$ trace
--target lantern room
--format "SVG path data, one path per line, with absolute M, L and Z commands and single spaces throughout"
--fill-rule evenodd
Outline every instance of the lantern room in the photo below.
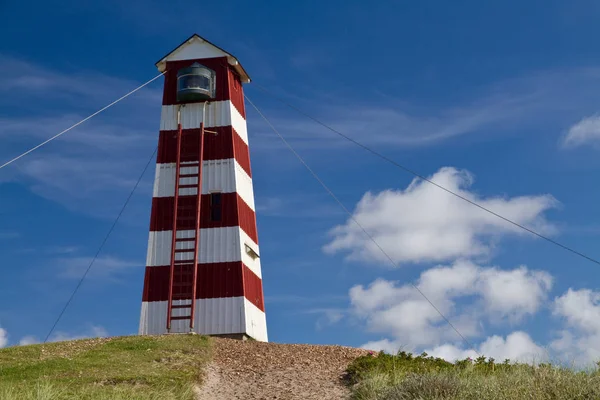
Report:
M 177 74 L 177 102 L 191 102 L 211 100 L 215 98 L 215 71 L 196 62 L 189 67 L 180 69 Z

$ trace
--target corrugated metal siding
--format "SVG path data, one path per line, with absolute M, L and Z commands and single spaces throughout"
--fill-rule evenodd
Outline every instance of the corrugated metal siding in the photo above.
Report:
M 203 229 L 200 230 L 199 252 L 199 263 L 215 263 L 222 262 L 241 261 L 241 252 L 239 226 L 232 227 Z
M 210 103 L 206 106 L 205 114 L 206 118 L 205 124 L 205 128 L 210 130 L 214 127 L 224 127 L 231 126 L 244 142 L 248 144 L 247 128 L 245 119 L 240 114 L 233 106 L 230 101 L 222 101 L 218 102 Z M 200 104 L 189 104 L 182 108 L 181 117 L 182 130 L 198 130 L 202 121 L 202 108 Z M 176 106 L 162 106 L 161 117 L 160 131 L 174 131 L 178 130 L 177 115 L 177 110 Z
M 222 334 L 246 333 L 246 310 L 251 308 L 246 306 L 246 301 L 244 296 L 236 297 L 213 299 L 202 299 L 196 300 L 196 305 L 195 326 L 194 331 L 199 334 L 209 335 Z M 140 319 L 140 333 L 146 335 L 166 334 L 167 301 L 145 303 L 142 303 L 142 315 Z M 172 322 L 172 333 L 185 333 L 189 332 L 189 321 L 185 320 Z M 260 314 L 256 313 L 252 315 L 255 321 L 260 321 Z
M 231 124 L 233 128 L 237 133 L 242 140 L 247 144 L 249 143 L 248 138 L 247 126 L 245 118 L 239 113 L 237 109 L 230 104 L 231 112 Z
M 234 163 L 235 173 L 236 191 L 242 199 L 251 210 L 255 211 L 255 202 L 253 188 L 253 184 L 252 179 L 240 165 L 235 161 Z
M 200 334 L 210 335 L 219 334 L 246 333 L 246 322 L 245 297 L 236 297 L 213 299 L 201 299 L 197 300 L 195 324 L 195 331 Z
M 199 258 L 199 263 L 217 263 L 238 261 L 242 261 L 242 247 L 240 244 L 240 227 L 234 227 L 200 229 Z M 171 235 L 171 231 L 159 231 L 150 233 L 149 248 L 148 253 L 152 255 L 148 257 L 147 266 L 151 267 L 164 266 L 170 265 Z M 183 237 L 182 233 L 187 232 L 191 233 L 187 237 L 193 236 L 193 231 L 178 231 L 178 235 Z
M 261 311 L 244 297 L 236 297 L 213 299 L 196 299 L 195 332 L 199 334 L 209 335 L 245 333 L 258 341 L 267 342 L 268 340 L 265 313 Z M 159 302 L 143 302 L 140 321 L 139 333 L 143 335 L 156 335 L 166 333 L 167 301 Z M 189 321 L 172 321 L 172 333 L 189 333 Z
M 243 87 L 240 79 L 238 75 L 234 70 L 230 68 L 229 71 L 228 81 L 229 87 L 229 97 L 236 108 L 240 114 L 245 118 L 245 104 L 244 100 Z
M 252 177 L 250 158 L 249 148 L 247 143 L 239 136 L 235 130 L 233 132 L 233 150 L 234 156 L 233 156 L 243 169 L 244 169 L 248 176 Z
M 197 292 L 197 298 L 216 298 L 244 296 L 243 277 L 243 266 L 241 262 L 229 262 L 227 263 L 199 264 L 198 269 Z
M 200 228 L 205 228 L 228 227 L 239 226 L 251 237 L 254 242 L 257 242 L 256 220 L 255 213 L 237 193 L 223 193 L 221 197 L 222 217 L 221 221 L 212 221 L 210 213 L 210 195 L 201 195 L 201 211 Z M 163 231 L 172 229 L 174 215 L 173 211 L 174 205 L 174 197 L 158 197 L 153 199 L 151 214 L 151 231 Z M 197 206 L 197 196 L 181 196 L 178 201 L 178 205 L 180 209 L 177 216 L 177 226 L 181 229 L 195 229 L 195 209 Z M 180 210 L 187 209 L 185 212 Z
M 251 176 L 251 170 L 248 146 L 234 130 L 232 126 L 209 128 L 218 133 L 216 134 L 206 132 L 204 139 L 205 147 L 203 157 L 204 160 L 214 160 L 235 158 L 236 160 L 249 176 Z M 159 135 L 159 147 L 157 159 L 158 164 L 176 163 L 176 130 L 171 131 L 161 131 Z M 187 130 L 182 130 L 182 161 L 198 161 L 200 151 L 198 141 L 199 133 L 199 129 L 191 129 Z
M 260 310 L 249 301 L 245 299 L 244 303 L 246 322 L 245 330 L 249 336 L 253 337 L 255 340 L 263 342 L 268 342 L 267 326 L 266 321 L 266 317 L 265 313 Z
M 160 197 L 173 197 L 175 190 L 175 164 L 157 164 L 156 167 L 154 188 L 153 193 L 153 197 L 157 198 Z
M 226 227 L 224 228 L 200 229 L 199 259 L 199 263 L 215 263 L 236 262 L 241 261 L 256 275 L 261 279 L 261 265 L 260 258 L 254 259 L 247 254 L 244 245 L 247 244 L 259 255 L 259 246 L 243 231 L 238 227 Z M 171 243 L 171 231 L 150 232 L 148 248 L 147 267 L 153 267 L 166 266 L 170 265 Z M 193 237 L 193 230 L 187 231 L 178 231 L 178 238 L 188 237 Z
M 213 191 L 220 191 L 224 193 L 231 193 L 236 191 L 235 182 L 235 161 L 232 157 L 231 159 L 221 160 L 212 160 L 203 162 L 202 194 L 207 194 Z
M 252 296 L 256 300 L 256 280 L 261 280 L 243 265 L 241 261 L 236 262 L 229 262 L 206 264 L 199 264 L 198 266 L 196 298 L 217 298 L 243 296 L 245 292 L 243 277 L 250 273 L 250 286 L 247 287 L 254 292 Z M 166 265 L 155 267 L 146 267 L 146 273 L 147 287 L 144 288 L 143 296 L 142 300 L 151 302 L 168 300 L 170 265 Z M 181 293 L 174 292 L 174 297 L 182 298 Z M 190 264 L 185 273 L 191 273 L 191 266 Z M 187 281 L 184 283 L 191 283 L 191 281 Z
M 238 207 L 238 211 L 239 225 L 252 240 L 256 243 L 258 243 L 258 238 L 256 224 L 256 217 L 255 212 L 238 196 L 239 200 L 237 203 Z
M 263 293 L 262 280 L 256 275 L 247 267 L 243 265 L 243 270 L 244 294 L 246 298 L 262 311 L 264 312 L 264 304 Z
M 203 162 L 202 194 L 208 194 L 213 191 L 219 191 L 223 193 L 230 193 L 237 192 L 245 203 L 253 210 L 255 209 L 254 197 L 252 179 L 247 175 L 245 170 L 233 159 L 228 159 L 224 160 L 211 160 Z M 156 171 L 153 197 L 173 197 L 175 188 L 175 163 L 169 164 L 157 164 Z M 182 188 L 179 195 L 195 195 L 197 191 L 193 188 Z M 183 167 L 181 173 L 185 174 L 197 173 L 197 167 L 189 168 Z M 182 185 L 184 182 L 196 183 L 196 178 L 182 178 Z
M 251 248 L 258 254 L 260 255 L 259 247 L 243 230 L 239 229 L 241 248 L 241 259 L 244 264 L 256 275 L 260 278 L 262 277 L 261 270 L 261 264 L 260 257 L 255 259 L 250 256 L 246 251 L 244 245 L 247 244 Z
M 172 231 L 151 232 L 149 234 L 148 244 L 146 265 L 149 266 L 165 265 L 170 264 L 170 260 L 172 243 Z

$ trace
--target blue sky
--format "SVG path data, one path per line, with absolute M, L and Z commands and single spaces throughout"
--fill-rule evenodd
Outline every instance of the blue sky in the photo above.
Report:
M 119 2 L 110 0 L 93 5 L 68 1 L 52 4 L 0 3 L 2 41 L 0 45 L 0 161 L 8 160 L 71 125 L 158 74 L 153 63 L 195 32 L 236 55 L 255 82 L 321 120 L 437 182 L 597 259 L 600 230 L 597 208 L 600 191 L 593 185 L 600 173 L 600 58 L 596 43 L 600 6 L 594 1 L 494 2 L 382 2 L 369 6 L 359 1 L 343 1 L 251 4 L 242 2 Z M 246 92 L 399 265 L 392 269 L 252 109 L 247 112 L 270 341 L 282 342 L 329 343 L 394 350 L 401 346 L 450 358 L 472 354 L 409 284 L 422 289 L 480 352 L 499 358 L 549 354 L 587 362 L 600 357 L 599 266 L 517 230 L 355 147 L 249 84 Z M 161 79 L 131 97 L 0 172 L 0 266 L 0 346 L 42 340 L 83 273 L 156 145 L 160 114 Z M 136 334 L 139 316 L 153 176 L 150 169 L 90 274 L 58 326 L 55 340 L 71 337 Z

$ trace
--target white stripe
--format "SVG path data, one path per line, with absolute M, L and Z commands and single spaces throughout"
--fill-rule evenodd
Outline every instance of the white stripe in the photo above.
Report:
M 247 124 L 244 118 L 235 107 L 230 100 L 212 102 L 206 105 L 205 114 L 206 115 L 205 128 L 228 126 L 232 126 L 245 143 L 248 144 Z M 203 103 L 192 103 L 180 108 L 181 112 L 180 119 L 182 125 L 182 129 L 199 129 L 202 121 Z M 163 105 L 161 113 L 161 119 L 160 130 L 177 130 L 178 126 L 177 111 L 178 105 Z
M 267 342 L 268 340 L 265 314 L 244 297 L 239 297 L 208 299 L 196 299 L 194 332 L 205 335 L 234 334 L 244 333 L 259 341 Z M 142 302 L 141 314 L 139 330 L 139 335 L 157 335 L 166 333 L 167 301 L 159 302 Z M 189 320 L 174 320 L 171 325 L 171 333 L 186 333 L 190 331 Z M 189 315 L 189 309 L 173 309 L 175 315 Z
M 256 253 L 260 255 L 258 245 L 238 226 L 234 227 L 214 228 L 200 229 L 199 258 L 199 263 L 243 262 L 246 266 L 260 278 L 262 279 L 260 258 L 253 258 L 246 250 L 246 244 Z M 170 265 L 172 231 L 150 231 L 149 236 L 147 258 L 146 265 L 150 267 Z M 178 236 L 189 238 L 194 236 L 194 230 L 187 231 L 178 231 Z M 184 253 L 175 253 L 189 255 L 180 257 L 189 257 L 190 253 L 193 257 L 193 251 Z M 184 259 L 194 259 L 192 257 Z
M 266 321 L 266 317 L 265 312 L 262 311 L 246 298 L 244 298 L 245 303 L 246 319 L 246 331 L 248 335 L 252 337 L 258 341 L 268 342 L 267 326 Z
M 230 193 L 237 192 L 247 205 L 254 211 L 255 205 L 252 179 L 234 158 L 229 159 L 217 160 L 208 160 L 203 162 L 202 175 L 202 194 L 207 194 L 215 191 L 225 193 Z M 156 169 L 153 197 L 173 197 L 175 191 L 176 163 L 168 163 L 166 164 L 157 164 Z M 180 195 L 195 195 L 197 192 L 196 188 L 180 188 Z M 184 178 L 187 179 L 192 179 L 191 183 L 195 183 L 194 178 Z

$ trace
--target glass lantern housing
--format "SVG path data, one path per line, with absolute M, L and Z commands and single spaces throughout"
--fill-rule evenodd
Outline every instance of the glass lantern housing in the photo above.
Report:
M 187 102 L 204 101 L 212 99 L 215 97 L 215 72 L 212 70 L 196 62 L 189 67 L 179 70 L 177 76 L 177 102 Z

